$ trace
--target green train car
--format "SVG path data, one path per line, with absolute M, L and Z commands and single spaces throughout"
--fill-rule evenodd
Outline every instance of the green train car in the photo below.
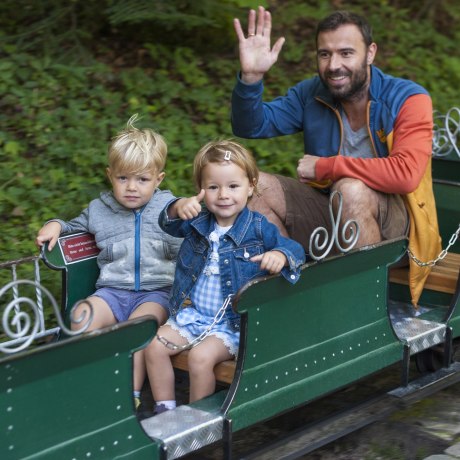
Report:
M 224 447 L 223 457 L 232 458 L 232 435 L 240 430 L 294 409 L 399 362 L 402 368 L 400 391 L 410 386 L 409 361 L 414 358 L 421 370 L 435 374 L 440 366 L 459 372 L 452 362 L 452 350 L 460 337 L 460 285 L 458 279 L 460 263 L 460 158 L 456 150 L 433 160 L 433 181 L 444 248 L 448 248 L 433 268 L 416 312 L 410 304 L 404 268 L 392 268 L 407 252 L 407 239 L 399 238 L 306 263 L 298 284 L 287 287 L 281 277 L 272 276 L 256 280 L 243 287 L 234 298 L 234 308 L 242 315 L 240 351 L 236 361 L 224 363 L 215 369 L 217 377 L 228 384 L 213 395 L 193 404 L 185 404 L 172 411 L 138 421 L 133 406 L 131 388 L 133 352 L 146 346 L 155 335 L 157 326 L 154 317 L 146 317 L 89 333 L 62 337 L 50 343 L 12 353 L 5 342 L 0 344 L 3 354 L 0 358 L 0 451 L 1 459 L 69 459 L 174 459 L 219 440 Z M 62 310 L 65 317 L 72 305 L 92 292 L 97 274 L 94 244 L 87 234 L 63 236 L 54 250 L 46 255 L 46 265 L 62 272 Z M 185 359 L 179 357 L 174 364 L 183 369 Z M 12 343 L 24 343 L 13 335 Z M 10 314 L 17 306 L 6 306 Z

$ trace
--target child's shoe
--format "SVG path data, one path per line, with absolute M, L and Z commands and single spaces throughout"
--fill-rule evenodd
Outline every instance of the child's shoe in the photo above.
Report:
M 169 410 L 170 410 L 166 405 L 162 404 L 156 404 L 154 410 L 154 415 L 157 415 L 165 412 Z

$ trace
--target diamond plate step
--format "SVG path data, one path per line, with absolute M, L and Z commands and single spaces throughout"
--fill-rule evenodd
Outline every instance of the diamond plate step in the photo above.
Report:
M 175 459 L 221 439 L 224 419 L 223 415 L 217 411 L 211 412 L 184 405 L 144 420 L 140 422 L 147 435 L 153 439 L 162 441 L 166 451 L 167 459 Z
M 409 346 L 411 355 L 432 347 L 445 341 L 446 333 L 446 326 L 447 325 L 414 317 L 402 319 L 393 323 L 394 330 L 399 339 L 406 342 Z

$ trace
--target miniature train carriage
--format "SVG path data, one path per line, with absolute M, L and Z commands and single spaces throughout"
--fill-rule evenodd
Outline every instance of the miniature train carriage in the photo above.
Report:
M 242 315 L 240 348 L 237 360 L 222 363 L 215 367 L 216 379 L 227 385 L 203 400 L 139 421 L 135 414 L 131 394 L 132 355 L 155 336 L 157 325 L 154 317 L 146 317 L 89 333 L 75 334 L 62 322 L 52 334 L 59 332 L 58 340 L 24 351 L 29 335 L 20 336 L 19 328 L 27 323 L 21 309 L 20 281 L 14 280 L 0 292 L 2 299 L 13 289 L 3 317 L 3 329 L 9 328 L 7 318 L 15 318 L 16 333 L 10 330 L 10 340 L 0 343 L 4 356 L 0 361 L 0 448 L 3 459 L 34 458 L 58 459 L 119 458 L 147 459 L 180 457 L 215 441 L 222 440 L 226 459 L 231 457 L 232 433 L 295 408 L 395 363 L 402 363 L 401 387 L 395 390 L 394 395 L 415 391 L 409 373 L 409 359 L 414 356 L 420 369 L 433 372 L 434 380 L 441 365 L 450 373 L 459 372 L 458 363 L 451 363 L 452 345 L 460 335 L 459 276 L 460 258 L 460 155 L 455 143 L 459 136 L 458 109 L 453 109 L 435 134 L 440 158 L 433 158 L 433 181 L 444 250 L 435 261 L 417 310 L 412 307 L 407 286 L 407 267 L 391 268 L 407 253 L 407 239 L 401 238 L 358 249 L 346 248 L 341 254 L 326 257 L 324 253 L 302 267 L 302 276 L 297 284 L 287 286 L 281 276 L 271 276 L 250 282 L 239 291 L 233 301 L 233 307 Z M 62 271 L 62 314 L 69 321 L 70 307 L 92 292 L 98 272 L 96 261 L 97 250 L 90 234 L 63 235 L 53 251 L 42 253 L 47 266 Z M 38 297 L 33 312 L 40 320 L 38 326 L 30 326 L 37 337 L 47 335 L 43 323 L 43 302 L 55 303 L 38 281 L 32 282 Z M 174 358 L 176 368 L 187 370 L 186 351 Z M 15 273 L 17 261 L 1 265 Z M 38 258 L 29 258 L 26 262 L 33 263 L 39 273 Z M 330 240 L 337 240 L 338 224 Z

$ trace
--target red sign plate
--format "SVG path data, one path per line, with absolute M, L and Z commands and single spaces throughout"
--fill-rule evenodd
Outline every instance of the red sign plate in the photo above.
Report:
M 97 246 L 93 235 L 88 233 L 83 233 L 67 236 L 59 238 L 59 244 L 66 264 L 69 264 L 88 259 L 97 257 L 100 251 Z

